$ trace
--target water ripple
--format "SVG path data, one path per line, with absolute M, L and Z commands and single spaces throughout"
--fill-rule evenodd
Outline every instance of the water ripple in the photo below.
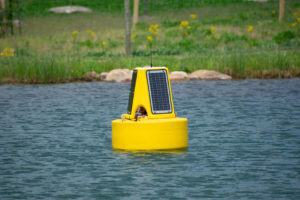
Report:
M 214 81 L 209 82 L 203 81 L 179 83 L 172 83 L 175 110 L 178 116 L 189 118 L 189 147 L 187 151 L 169 152 L 134 152 L 114 151 L 111 147 L 111 120 L 118 118 L 126 111 L 128 98 L 129 83 L 79 83 L 51 85 L 0 85 L 0 199 L 170 199 L 217 199 L 300 199 L 300 79 L 289 80 L 272 80 Z

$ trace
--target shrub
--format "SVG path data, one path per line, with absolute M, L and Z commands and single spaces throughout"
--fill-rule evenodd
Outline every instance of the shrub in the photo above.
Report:
M 273 37 L 273 39 L 276 43 L 280 45 L 281 44 L 287 42 L 292 39 L 295 38 L 295 33 L 291 31 L 284 31 L 280 32 Z

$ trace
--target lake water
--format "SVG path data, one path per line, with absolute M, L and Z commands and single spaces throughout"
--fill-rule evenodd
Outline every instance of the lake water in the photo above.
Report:
M 172 83 L 172 88 L 175 110 L 178 116 L 189 118 L 189 149 L 185 152 L 116 152 L 111 149 L 111 121 L 118 118 L 126 112 L 130 83 L 106 83 L 102 82 L 47 85 L 0 85 L 0 199 L 169 199 L 300 199 L 300 79 L 290 79 L 288 80 L 256 80 L 197 82 Z

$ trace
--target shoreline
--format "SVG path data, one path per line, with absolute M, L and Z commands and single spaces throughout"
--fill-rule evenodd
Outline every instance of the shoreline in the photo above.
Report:
M 9 84 L 13 85 L 22 84 L 27 84 L 31 85 L 40 84 L 53 84 L 76 83 L 97 82 L 103 82 L 118 83 L 131 82 L 131 80 L 119 81 L 108 81 L 106 80 L 88 77 L 85 74 L 84 76 L 77 78 L 68 78 L 67 80 L 47 81 L 44 82 L 36 80 L 30 79 L 32 80 L 20 80 L 13 78 L 2 78 L 2 80 L 0 80 L 0 85 L 5 85 Z M 273 73 L 260 72 L 254 73 L 247 76 L 243 75 L 233 74 L 225 74 L 232 77 L 232 81 L 251 79 L 267 80 L 280 79 L 291 79 L 300 78 L 300 70 L 298 73 L 294 73 L 281 71 L 282 72 L 271 72 Z M 205 79 L 199 79 L 195 80 L 191 79 L 179 80 L 172 80 L 170 79 L 171 82 L 178 82 L 199 81 L 231 81 L 229 80 L 223 80 L 213 79 L 209 80 Z

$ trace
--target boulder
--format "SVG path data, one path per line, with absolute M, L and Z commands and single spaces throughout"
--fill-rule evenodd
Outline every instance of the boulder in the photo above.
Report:
M 170 81 L 183 81 L 188 80 L 188 74 L 186 72 L 180 71 L 173 71 L 175 72 L 171 72 L 169 75 Z
M 226 74 L 225 74 L 211 70 L 197 70 L 189 75 L 189 78 L 192 80 L 232 80 L 232 77 Z
M 13 20 L 13 24 L 16 28 L 20 28 L 21 26 L 21 20 L 17 19 L 15 20 Z
M 80 12 L 89 13 L 93 11 L 89 8 L 84 7 L 80 6 L 62 6 L 60 7 L 55 7 L 48 10 L 55 13 L 63 13 L 70 14 L 74 12 Z
M 191 80 L 199 80 L 198 76 L 193 74 L 188 74 L 188 79 Z
M 105 80 L 107 76 L 108 72 L 102 72 L 100 75 L 101 80 Z
M 115 69 L 111 71 L 106 75 L 105 81 L 114 82 L 127 82 L 131 81 L 132 77 L 132 70 L 126 69 Z
M 101 78 L 100 74 L 97 73 L 93 71 L 91 72 L 87 72 L 85 75 L 84 79 L 87 81 L 100 81 L 101 79 Z

